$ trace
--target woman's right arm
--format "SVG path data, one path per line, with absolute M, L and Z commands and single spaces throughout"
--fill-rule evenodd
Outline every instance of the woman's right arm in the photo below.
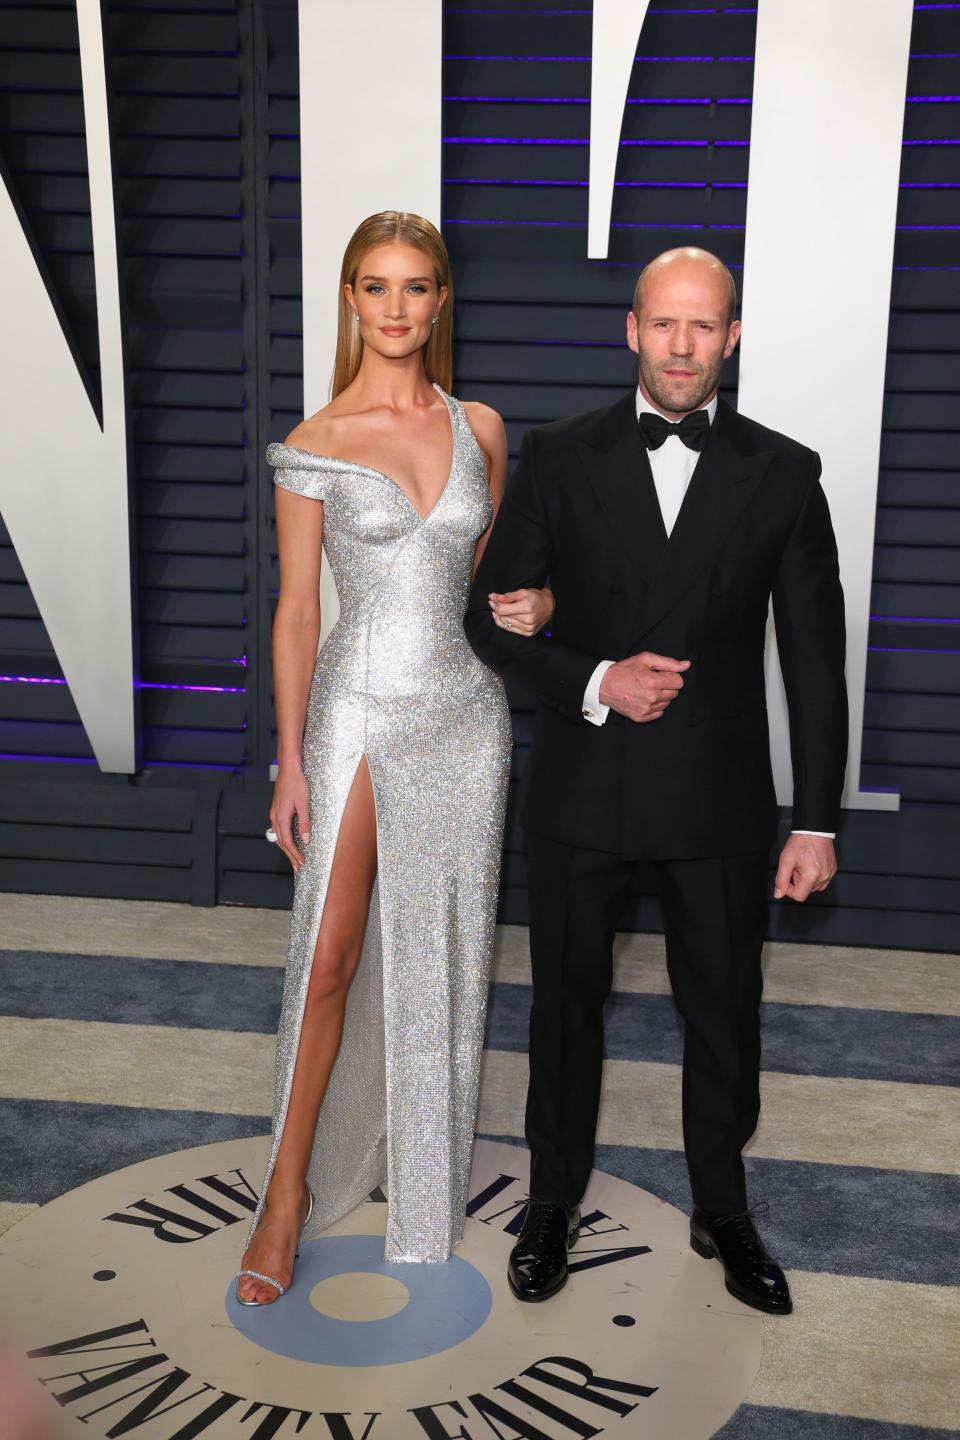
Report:
M 310 838 L 309 787 L 302 765 L 302 740 L 320 633 L 319 585 L 323 526 L 323 503 L 278 487 L 275 491 L 277 530 L 281 585 L 273 626 L 273 669 L 278 741 L 278 772 L 269 820 L 281 847 L 297 873 L 304 861 L 293 834 L 294 815 L 304 845 Z

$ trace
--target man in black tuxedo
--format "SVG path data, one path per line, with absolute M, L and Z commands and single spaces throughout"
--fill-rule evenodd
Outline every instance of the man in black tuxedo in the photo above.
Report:
M 768 920 L 767 864 L 777 825 L 765 702 L 764 647 L 770 595 L 789 711 L 794 787 L 793 831 L 781 854 L 773 895 L 801 901 L 828 885 L 836 870 L 833 846 L 846 758 L 845 630 L 836 546 L 815 452 L 736 413 L 716 395 L 721 368 L 739 340 L 734 280 L 722 262 L 702 250 L 682 249 L 659 256 L 640 274 L 627 324 L 627 342 L 639 358 L 639 386 L 610 407 L 528 431 L 517 466 L 478 571 L 465 623 L 473 649 L 497 672 L 527 683 L 538 696 L 537 722 L 524 785 L 533 984 L 526 1133 L 531 1152 L 530 1204 L 508 1268 L 511 1290 L 521 1300 L 543 1300 L 563 1286 L 592 1162 L 602 1069 L 602 1007 L 611 985 L 614 929 L 641 860 L 653 862 L 660 881 L 670 982 L 685 1027 L 682 1122 L 693 1200 L 690 1242 L 698 1254 L 719 1258 L 731 1293 L 771 1314 L 792 1309 L 786 1279 L 761 1242 L 748 1209 L 741 1153 L 759 1118 L 761 952 Z M 558 601 L 551 632 L 530 639 L 512 631 L 510 589 L 548 581 Z

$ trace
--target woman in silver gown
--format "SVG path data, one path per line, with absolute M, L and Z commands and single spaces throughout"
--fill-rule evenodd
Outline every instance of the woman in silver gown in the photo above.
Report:
M 243 1304 L 273 1303 L 290 1284 L 299 1234 L 320 1232 L 385 1182 L 388 1202 L 385 1256 L 390 1261 L 444 1261 L 462 1234 L 471 1156 L 511 746 L 510 720 L 501 681 L 474 656 L 462 630 L 469 585 L 504 484 L 506 443 L 502 421 L 491 409 L 450 397 L 451 288 L 445 244 L 429 222 L 403 212 L 384 212 L 361 224 L 344 254 L 337 360 L 331 404 L 266 452 L 275 472 L 282 584 L 273 633 L 279 764 L 270 827 L 295 870 L 295 895 L 279 1034 L 272 1148 L 237 1284 Z M 525 590 L 490 598 L 498 623 L 525 634 L 535 633 L 553 613 L 550 591 Z M 341 616 L 318 655 L 320 543 L 325 547 L 339 594 Z

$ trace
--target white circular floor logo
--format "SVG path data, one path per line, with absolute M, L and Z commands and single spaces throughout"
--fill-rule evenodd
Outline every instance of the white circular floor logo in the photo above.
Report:
M 321 1238 L 303 1243 L 292 1288 L 277 1304 L 254 1310 L 237 1305 L 232 1287 L 268 1146 L 265 1138 L 214 1144 L 145 1161 L 66 1194 L 14 1228 L 0 1244 L 6 1274 L 4 1289 L 24 1366 L 59 1419 L 62 1433 L 100 1440 L 290 1440 L 529 1440 L 602 1436 L 617 1440 L 707 1440 L 737 1408 L 757 1372 L 761 1351 L 760 1318 L 727 1295 L 719 1266 L 690 1253 L 687 1217 L 649 1194 L 604 1173 L 593 1173 L 567 1288 L 546 1304 L 521 1304 L 508 1293 L 504 1268 L 521 1219 L 527 1164 L 523 1149 L 478 1142 L 464 1240 L 448 1265 L 394 1265 L 383 1263 L 384 1204 L 372 1199 Z

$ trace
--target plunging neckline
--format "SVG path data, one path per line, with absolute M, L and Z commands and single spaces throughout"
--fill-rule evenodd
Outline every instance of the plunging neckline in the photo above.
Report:
M 435 502 L 425 514 L 420 511 L 402 485 L 386 472 L 362 463 L 306 449 L 298 446 L 284 445 L 284 448 L 344 467 L 360 470 L 386 480 L 400 495 L 417 516 L 421 524 L 426 523 L 438 509 L 448 490 L 456 467 L 457 449 L 457 431 L 450 398 L 436 382 L 432 382 L 433 387 L 443 400 L 450 421 L 452 446 L 450 468 L 445 482 Z

